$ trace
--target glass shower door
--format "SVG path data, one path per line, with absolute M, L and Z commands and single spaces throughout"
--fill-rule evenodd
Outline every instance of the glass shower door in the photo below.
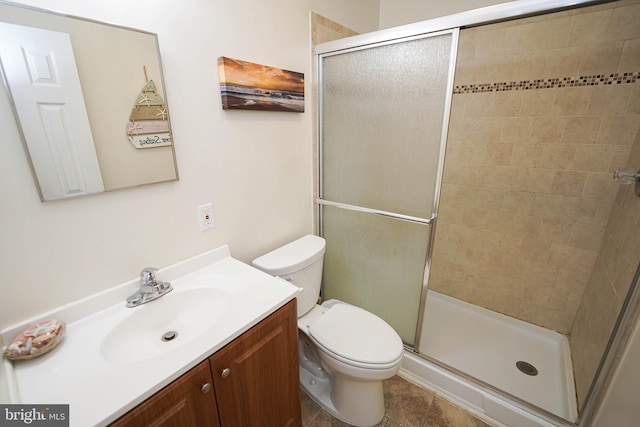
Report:
M 319 196 L 321 233 L 327 241 L 323 282 L 324 300 L 335 298 L 359 306 L 380 316 L 396 330 L 407 345 L 414 346 L 429 260 L 429 246 L 436 215 L 452 86 L 458 30 L 443 32 L 331 52 L 318 55 L 320 118 L 320 185 Z

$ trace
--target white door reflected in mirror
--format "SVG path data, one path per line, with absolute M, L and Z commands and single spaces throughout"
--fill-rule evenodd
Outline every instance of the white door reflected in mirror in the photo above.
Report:
M 104 191 L 102 178 L 75 61 L 73 49 L 69 35 L 65 33 L 5 23 L 0 23 L 0 54 L 5 75 L 37 178 L 40 183 L 43 200 L 50 200 L 100 192 Z

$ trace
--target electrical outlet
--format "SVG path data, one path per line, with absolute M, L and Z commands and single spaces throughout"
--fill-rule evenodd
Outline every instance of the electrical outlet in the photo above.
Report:
M 198 215 L 200 228 L 201 232 L 215 227 L 213 215 L 213 206 L 211 202 L 206 204 L 200 205 L 198 207 Z

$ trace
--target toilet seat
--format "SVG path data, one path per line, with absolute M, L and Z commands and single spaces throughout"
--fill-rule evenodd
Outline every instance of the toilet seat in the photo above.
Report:
M 386 369 L 398 363 L 403 354 L 403 344 L 395 330 L 379 317 L 358 307 L 343 303 L 339 303 L 332 306 L 308 325 L 309 335 L 316 344 L 335 358 L 347 364 L 359 367 L 373 369 Z

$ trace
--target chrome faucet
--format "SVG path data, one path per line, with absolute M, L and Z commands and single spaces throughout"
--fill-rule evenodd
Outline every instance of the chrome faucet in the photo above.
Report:
M 157 281 L 154 274 L 159 270 L 156 268 L 149 267 L 142 270 L 140 274 L 140 289 L 134 294 L 127 298 L 126 303 L 126 307 L 135 307 L 141 305 L 158 298 L 173 290 L 172 285 L 168 282 Z

